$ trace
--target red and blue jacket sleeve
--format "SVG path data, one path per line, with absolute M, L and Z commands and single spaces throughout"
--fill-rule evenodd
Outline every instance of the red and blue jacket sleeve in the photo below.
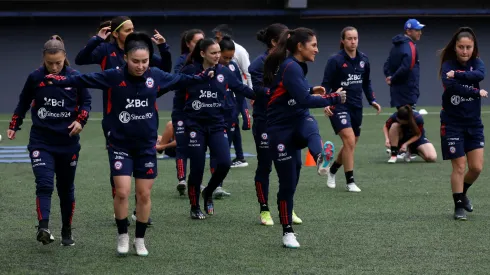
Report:
M 453 69 L 450 64 L 450 62 L 445 62 L 442 66 L 441 74 L 441 78 L 445 93 L 467 97 L 478 97 L 479 95 L 479 89 L 466 85 L 461 85 L 457 79 L 453 78 L 449 79 L 446 75 L 449 71 L 453 70 Z
M 227 67 L 222 67 L 223 71 L 227 76 L 228 82 L 228 86 L 236 95 L 237 96 L 241 95 L 247 98 L 251 99 L 255 99 L 255 94 L 253 90 L 242 82 L 240 77 L 240 81 Z
M 102 64 L 103 60 L 106 56 L 106 44 L 102 38 L 98 36 L 93 36 L 89 41 L 85 47 L 78 53 L 75 59 L 75 65 L 79 65 Z
M 472 71 L 455 71 L 454 76 L 455 79 L 462 80 L 466 80 L 472 82 L 480 82 L 484 80 L 486 71 L 483 61 L 479 58 L 475 58 L 473 64 L 474 62 L 474 66 Z
M 293 61 L 287 65 L 283 73 L 282 81 L 285 88 L 293 99 L 299 104 L 304 106 L 308 108 L 320 108 L 337 104 L 341 103 L 340 95 L 334 94 L 328 94 L 321 96 L 314 96 L 310 94 L 310 87 L 304 77 L 303 71 L 299 64 Z
M 365 94 L 367 100 L 370 105 L 374 102 L 376 101 L 372 87 L 372 85 L 370 77 L 370 63 L 371 62 L 367 61 L 365 63 L 365 69 L 362 86 L 364 94 Z
M 152 68 L 156 73 L 156 78 L 158 79 L 158 83 L 161 89 L 168 91 L 185 89 L 188 86 L 208 81 L 210 77 L 207 75 L 208 71 L 195 75 L 190 75 L 183 73 L 171 74 L 158 69 Z
M 115 74 L 117 70 L 115 69 L 110 69 L 105 71 L 94 73 L 76 75 L 68 76 L 69 77 L 57 75 L 52 78 L 45 79 L 47 81 L 51 81 L 54 85 L 62 87 L 92 88 L 101 90 L 106 89 L 112 87 L 111 80 L 115 80 L 118 78 Z
M 399 82 L 404 82 L 408 76 L 409 72 L 412 70 L 415 65 L 416 61 L 416 54 L 415 45 L 413 42 L 409 41 L 408 43 L 403 43 L 402 48 L 403 55 L 402 56 L 402 60 L 400 66 L 391 77 L 391 84 L 395 84 Z
M 172 69 L 172 65 L 171 54 L 169 50 L 169 46 L 167 43 L 157 44 L 160 54 L 160 56 L 154 54 L 152 57 L 150 66 L 157 67 L 165 72 L 170 73 Z
M 390 129 L 393 123 L 397 122 L 397 114 L 395 111 L 395 113 L 391 115 L 385 123 L 386 128 L 389 129 Z
M 91 110 L 91 104 L 92 98 L 90 93 L 87 88 L 78 88 L 77 91 L 77 106 L 78 104 L 77 110 L 78 114 L 76 120 L 78 122 L 83 126 L 81 127 L 85 126 L 87 122 L 89 117 L 89 113 Z M 77 72 L 74 72 L 74 74 L 78 75 L 81 73 Z
M 20 126 L 22 125 L 25 115 L 30 108 L 34 97 L 35 82 L 31 73 L 27 79 L 19 97 L 19 101 L 14 111 L 11 121 L 9 125 L 9 129 L 16 131 L 21 129 Z

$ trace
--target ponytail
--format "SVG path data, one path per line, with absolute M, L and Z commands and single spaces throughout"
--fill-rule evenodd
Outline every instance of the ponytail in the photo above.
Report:
M 187 56 L 187 59 L 184 65 L 184 66 L 187 65 L 191 64 L 195 62 L 202 64 L 203 64 L 204 60 L 202 56 L 201 55 L 201 51 L 206 52 L 207 49 L 212 45 L 213 45 L 217 43 L 215 39 L 209 38 L 206 38 L 199 40 L 196 44 L 193 51 Z
M 420 134 L 420 130 L 415 120 L 415 119 L 412 108 L 410 105 L 404 105 L 398 109 L 397 116 L 398 119 L 408 121 L 408 125 L 414 135 L 417 136 Z
M 62 39 L 59 35 L 54 35 L 44 44 L 43 51 L 43 55 L 48 54 L 56 54 L 61 51 L 65 53 L 66 56 L 66 52 L 63 40 Z M 65 56 L 64 64 L 64 68 L 70 65 L 68 60 Z

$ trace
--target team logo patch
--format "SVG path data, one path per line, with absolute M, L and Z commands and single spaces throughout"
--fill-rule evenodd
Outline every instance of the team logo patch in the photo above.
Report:
M 221 84 L 224 80 L 224 76 L 222 74 L 218 74 L 217 77 L 217 79 Z
M 39 157 L 40 153 L 38 150 L 32 152 L 32 157 L 36 158 Z
M 196 136 L 196 132 L 192 131 L 191 133 L 190 131 L 190 136 L 191 138 L 195 138 Z
M 153 88 L 154 86 L 154 80 L 150 77 L 147 78 L 145 83 L 148 88 Z
M 279 144 L 277 145 L 277 149 L 279 152 L 283 152 L 285 150 L 285 146 L 283 144 Z
M 345 125 L 346 123 L 347 125 L 347 120 L 345 118 L 341 120 L 341 123 Z
M 228 66 L 231 71 L 235 71 L 236 69 L 234 65 L 233 64 L 229 64 L 229 66 Z
M 261 137 L 263 140 L 267 140 L 268 136 L 267 133 L 263 133 L 262 132 Z
M 181 125 L 182 127 L 184 123 L 183 122 L 183 121 L 179 121 L 178 120 L 177 125 L 181 127 Z
M 359 65 L 360 65 L 361 68 L 364 68 L 365 64 L 365 62 L 364 61 L 360 61 Z
M 123 166 L 123 165 L 121 161 L 117 161 L 114 163 L 114 167 L 116 170 L 120 170 Z
M 449 149 L 452 154 L 454 154 L 456 152 L 456 148 L 453 146 L 452 145 Z

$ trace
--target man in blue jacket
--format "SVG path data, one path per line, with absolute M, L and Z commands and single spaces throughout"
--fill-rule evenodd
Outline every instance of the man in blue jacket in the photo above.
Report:
M 422 30 L 425 26 L 415 19 L 409 19 L 404 26 L 405 32 L 392 38 L 393 45 L 388 58 L 384 65 L 384 73 L 386 77 L 386 82 L 390 87 L 390 98 L 391 96 L 390 106 L 398 108 L 407 104 L 415 108 L 419 95 L 419 80 L 420 72 L 418 51 L 415 43 L 421 38 Z

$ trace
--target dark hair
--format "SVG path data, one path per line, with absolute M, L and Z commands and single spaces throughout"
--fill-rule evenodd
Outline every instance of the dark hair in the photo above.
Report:
M 202 64 L 204 60 L 203 61 L 203 57 L 200 54 L 201 51 L 205 51 L 211 46 L 218 43 L 217 42 L 216 40 L 212 38 L 205 38 L 198 41 L 193 51 L 189 54 L 185 63 L 185 65 L 192 64 L 190 63 L 196 62 Z
M 279 23 L 275 23 L 257 32 L 256 37 L 257 35 L 257 40 L 262 42 L 267 45 L 268 49 L 270 49 L 273 47 L 272 42 L 272 40 L 278 41 L 280 39 L 280 35 L 286 30 L 288 29 L 288 27 L 284 25 Z
M 57 54 L 57 53 L 62 51 L 66 54 L 64 43 L 61 37 L 57 35 L 53 35 L 47 42 L 45 42 L 43 49 L 43 56 L 46 54 Z M 65 67 L 70 65 L 68 60 L 65 56 L 64 64 L 64 68 Z
M 119 31 L 119 30 L 126 21 L 131 21 L 131 19 L 127 16 L 120 16 L 113 18 L 111 21 L 111 32 L 114 33 Z
M 282 62 L 286 59 L 288 53 L 292 55 L 296 53 L 298 45 L 298 43 L 305 44 L 312 39 L 316 35 L 313 30 L 306 28 L 296 28 L 298 29 L 284 31 L 279 40 L 275 48 L 267 57 L 264 64 L 264 83 L 266 87 L 272 84 L 273 78 Z
M 181 54 L 185 54 L 190 53 L 190 50 L 188 46 L 187 47 L 187 43 L 191 42 L 196 34 L 203 34 L 204 37 L 204 33 L 202 30 L 198 29 L 191 29 L 184 32 L 181 37 Z
M 404 105 L 399 108 L 397 112 L 397 119 L 407 121 L 410 128 L 414 135 L 416 136 L 420 134 L 420 130 L 416 123 L 412 108 L 410 105 Z
M 234 37 L 233 36 L 233 32 L 231 27 L 226 24 L 221 24 L 214 28 L 212 32 L 215 34 L 218 32 L 220 32 L 224 37 L 226 36 L 230 38 Z
M 124 45 L 124 52 L 126 55 L 129 53 L 140 49 L 149 51 L 149 57 L 151 58 L 153 55 L 154 49 L 153 51 L 153 46 L 151 38 L 146 34 L 144 33 L 138 32 L 134 32 L 130 34 L 129 34 L 126 39 Z
M 222 52 L 223 51 L 227 51 L 232 50 L 234 51 L 235 49 L 235 45 L 231 38 L 227 37 L 223 37 L 223 38 L 219 43 Z
M 97 29 L 96 33 L 98 33 L 102 28 L 109 27 L 111 26 L 111 22 L 110 20 L 106 20 L 106 21 L 101 22 Z M 105 40 L 105 42 L 109 42 L 110 40 L 110 36 L 108 36 Z
M 345 38 L 345 36 L 346 32 L 355 30 L 357 31 L 356 27 L 348 26 L 342 29 L 340 37 L 341 37 L 341 40 L 344 40 Z M 340 44 L 340 49 L 344 49 L 344 45 L 341 41 Z
M 457 60 L 456 52 L 455 50 L 456 42 L 465 37 L 473 41 L 474 43 L 474 47 L 473 52 L 471 58 L 475 58 L 479 57 L 479 53 L 477 39 L 475 34 L 473 30 L 469 27 L 460 27 L 454 34 L 449 42 L 444 48 L 440 50 L 441 62 L 440 66 L 439 75 L 442 73 L 442 64 L 449 60 Z

